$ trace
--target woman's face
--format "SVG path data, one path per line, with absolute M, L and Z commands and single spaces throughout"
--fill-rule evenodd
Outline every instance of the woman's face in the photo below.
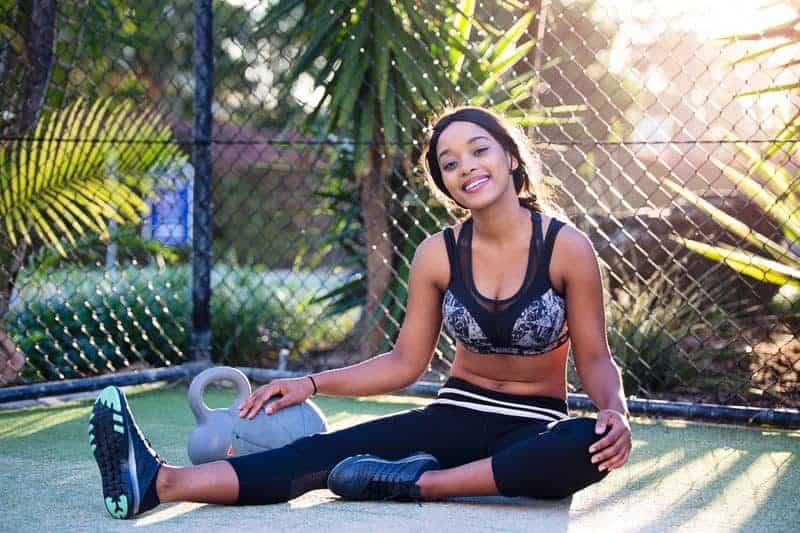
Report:
M 511 187 L 511 194 L 515 194 L 511 172 L 518 164 L 514 159 L 487 130 L 473 123 L 464 121 L 456 121 L 447 126 L 441 133 L 436 148 L 438 160 L 445 186 L 453 198 L 464 207 L 471 209 L 483 207 L 493 202 Z

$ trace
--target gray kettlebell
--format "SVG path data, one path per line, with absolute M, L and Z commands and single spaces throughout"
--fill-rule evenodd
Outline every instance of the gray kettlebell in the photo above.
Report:
M 251 393 L 251 387 L 248 379 L 244 373 L 232 367 L 221 366 L 207 369 L 196 376 L 190 384 L 188 396 L 191 409 L 196 419 L 197 425 L 190 435 L 188 445 L 188 455 L 190 460 L 194 465 L 223 459 L 231 454 L 231 448 L 233 433 L 233 424 L 239 418 L 238 407 Z M 204 392 L 209 383 L 225 380 L 233 382 L 238 394 L 233 404 L 227 408 L 210 409 L 203 399 Z

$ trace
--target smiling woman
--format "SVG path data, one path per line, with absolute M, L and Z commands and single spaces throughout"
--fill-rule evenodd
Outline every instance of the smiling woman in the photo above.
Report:
M 481 108 L 464 107 L 456 110 L 449 110 L 438 118 L 429 143 L 429 148 L 423 156 L 430 188 L 443 203 L 455 204 L 462 208 L 467 209 L 450 191 L 451 186 L 463 192 L 474 193 L 488 185 L 502 186 L 496 179 L 510 176 L 513 181 L 513 190 L 521 204 L 543 211 L 559 212 L 552 200 L 552 191 L 538 173 L 538 157 L 530 148 L 530 141 L 522 130 L 501 116 L 489 114 Z M 476 168 L 479 160 L 493 168 L 493 172 L 471 174 L 468 180 L 462 183 L 445 183 L 446 178 L 456 176 L 461 166 L 465 165 Z M 467 139 L 463 146 L 451 146 L 457 139 Z M 438 154 L 429 149 L 438 145 Z M 490 184 L 493 175 L 495 180 Z
M 279 379 L 259 388 L 239 406 L 239 415 L 252 419 L 263 408 L 270 414 L 317 394 L 358 396 L 388 393 L 411 385 L 428 368 L 443 324 L 457 344 L 451 375 L 431 404 L 336 431 L 308 436 L 281 448 L 192 467 L 168 467 L 141 434 L 122 391 L 111 386 L 100 394 L 93 410 L 89 439 L 103 479 L 104 501 L 110 515 L 128 519 L 167 501 L 194 501 L 244 505 L 284 502 L 308 491 L 326 487 L 345 499 L 435 500 L 453 496 L 497 495 L 562 499 L 604 478 L 608 472 L 626 464 L 631 448 L 631 433 L 620 375 L 606 344 L 600 273 L 595 253 L 587 237 L 554 215 L 541 179 L 532 174 L 532 155 L 521 132 L 485 108 L 470 107 L 453 110 L 436 120 L 424 155 L 434 188 L 470 213 L 468 220 L 428 237 L 416 250 L 409 276 L 406 315 L 393 349 L 356 365 L 292 379 Z M 566 401 L 566 363 L 570 345 L 583 386 L 600 411 L 596 417 L 569 417 Z

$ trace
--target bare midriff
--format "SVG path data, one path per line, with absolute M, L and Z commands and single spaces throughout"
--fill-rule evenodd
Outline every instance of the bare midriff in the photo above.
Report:
M 450 375 L 462 379 L 482 388 L 511 394 L 545 396 L 566 399 L 566 364 L 569 346 L 568 342 L 553 350 L 540 355 L 526 356 L 473 353 L 466 349 L 461 343 L 457 343 L 456 352 Z

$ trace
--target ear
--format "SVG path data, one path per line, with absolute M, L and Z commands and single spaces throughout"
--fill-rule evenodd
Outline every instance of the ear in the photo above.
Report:
M 519 165 L 517 160 L 514 156 L 509 154 L 510 160 L 510 169 L 512 172 L 516 170 L 517 169 Z

